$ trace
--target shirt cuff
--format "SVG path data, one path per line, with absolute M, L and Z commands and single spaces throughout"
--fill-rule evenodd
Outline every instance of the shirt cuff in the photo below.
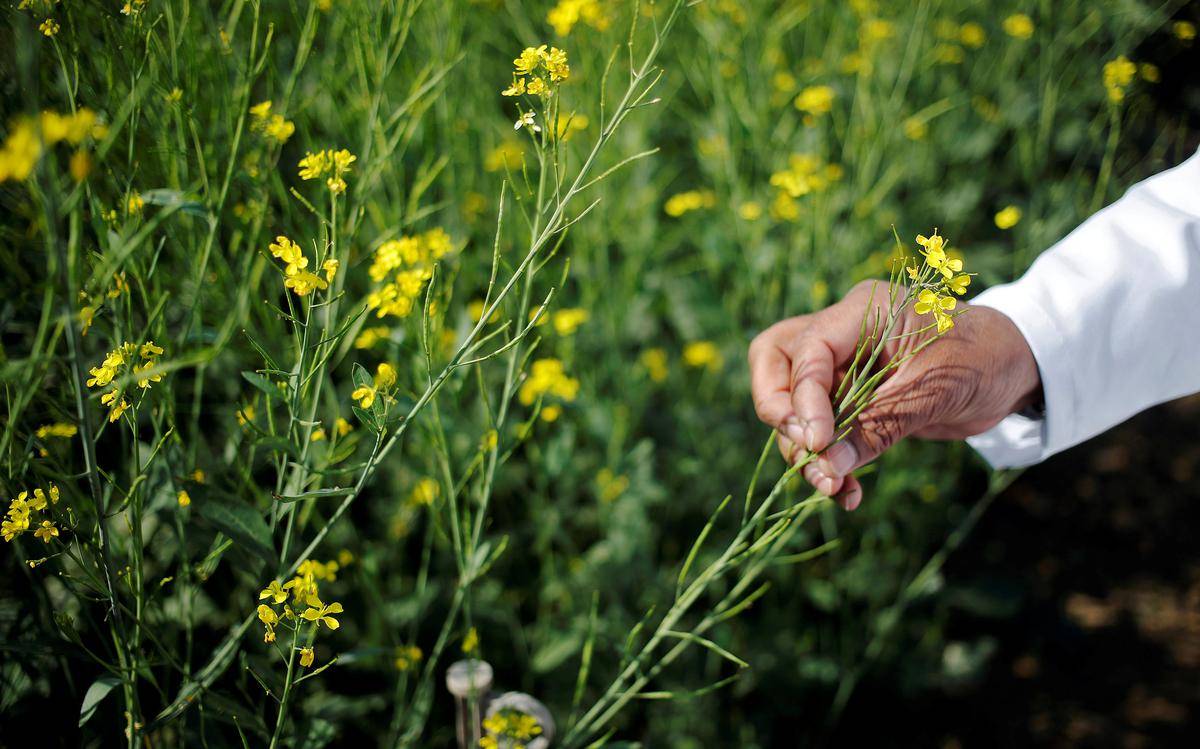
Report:
M 1022 467 L 1035 464 L 1074 443 L 1073 437 L 1075 384 L 1062 334 L 1036 296 L 1022 288 L 1020 281 L 995 287 L 984 292 L 972 301 L 972 305 L 992 308 L 1008 317 L 1026 340 L 1037 364 L 1045 402 L 1045 417 L 1038 419 L 1019 414 L 1009 415 L 991 429 L 966 440 L 994 468 Z

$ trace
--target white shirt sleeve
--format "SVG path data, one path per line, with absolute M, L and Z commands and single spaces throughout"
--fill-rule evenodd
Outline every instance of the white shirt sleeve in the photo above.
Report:
M 1042 255 L 1019 280 L 983 291 L 972 303 L 993 308 L 1010 317 L 1027 341 L 1038 364 L 1045 400 L 1044 419 L 1012 414 L 990 430 L 966 440 L 995 468 L 1031 465 L 1100 433 L 1155 404 L 1200 390 L 1200 151 L 1180 165 L 1135 185 L 1119 200 L 1093 216 Z

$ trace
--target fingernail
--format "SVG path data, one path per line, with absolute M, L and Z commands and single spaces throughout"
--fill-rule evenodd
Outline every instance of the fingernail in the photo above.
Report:
M 824 495 L 831 496 L 834 494 L 834 478 L 825 477 L 818 480 L 816 484 L 817 489 Z
M 807 445 L 806 438 L 806 427 L 801 426 L 800 421 L 795 417 L 788 417 L 784 422 L 782 426 L 783 432 L 791 441 L 797 445 Z
M 839 442 L 829 448 L 823 453 L 821 462 L 824 472 L 839 476 L 845 476 L 851 472 L 858 460 L 858 456 L 856 448 L 848 442 Z
M 846 498 L 846 511 L 854 511 L 860 506 L 862 499 L 862 490 L 858 490 L 851 493 L 852 494 Z
M 815 432 L 810 424 L 806 423 L 803 429 L 803 443 L 808 451 L 812 452 L 814 450 L 815 442 Z

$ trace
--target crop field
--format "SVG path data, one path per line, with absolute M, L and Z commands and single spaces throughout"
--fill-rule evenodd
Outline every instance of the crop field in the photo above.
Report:
M 995 609 L 990 593 L 944 575 L 946 563 L 1015 475 L 991 472 L 963 443 L 906 442 L 863 471 L 864 505 L 850 514 L 797 478 L 754 413 L 745 359 L 750 339 L 779 319 L 823 308 L 864 278 L 899 284 L 894 262 L 936 229 L 969 272 L 969 294 L 1016 277 L 1042 251 L 1133 183 L 1195 150 L 1200 101 L 1196 2 L 1145 0 L 740 0 L 89 0 L 5 0 L 0 15 L 0 531 L 0 746 L 456 747 L 456 710 L 480 711 L 484 695 L 447 692 L 446 668 L 464 658 L 491 664 L 496 692 L 523 691 L 545 705 L 554 725 L 519 707 L 494 710 L 468 744 L 498 748 L 552 747 L 777 747 L 829 743 L 878 703 L 905 706 L 988 667 L 990 643 L 949 631 L 953 611 Z

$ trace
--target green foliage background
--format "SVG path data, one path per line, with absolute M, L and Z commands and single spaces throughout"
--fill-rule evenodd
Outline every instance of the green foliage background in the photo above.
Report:
M 531 692 L 567 720 L 584 643 L 594 648 L 584 705 L 617 673 L 625 638 L 651 606 L 669 606 L 682 560 L 722 496 L 744 493 L 767 433 L 752 412 L 744 356 L 749 339 L 776 319 L 821 308 L 860 279 L 885 275 L 893 225 L 903 240 L 937 226 L 964 254 L 977 288 L 1002 282 L 1132 182 L 1184 157 L 1195 131 L 1194 49 L 1169 24 L 1198 14 L 1183 2 L 736 2 L 712 0 L 687 8 L 663 45 L 655 103 L 633 110 L 601 156 L 600 170 L 654 148 L 586 193 L 570 215 L 600 197 L 529 286 L 530 299 L 588 311 L 588 321 L 571 336 L 541 326 L 535 357 L 558 357 L 581 389 L 552 423 L 522 405 L 503 428 L 485 536 L 496 561 L 454 604 L 459 577 L 449 539 L 448 482 L 429 508 L 409 499 L 420 478 L 468 471 L 491 421 L 481 394 L 505 381 L 500 360 L 457 371 L 314 552 L 317 559 L 354 558 L 321 593 L 344 603 L 343 627 L 318 639 L 318 662 L 339 662 L 302 686 L 283 740 L 296 746 L 453 743 L 452 706 L 440 678 L 472 625 L 501 687 Z M 0 451 L 2 497 L 54 481 L 77 514 L 79 537 L 98 539 L 89 479 L 102 483 L 114 573 L 140 564 L 147 640 L 133 655 L 140 740 L 151 746 L 267 744 L 277 710 L 251 672 L 277 690 L 284 675 L 254 631 L 238 638 L 232 664 L 180 714 L 155 722 L 232 628 L 253 611 L 282 534 L 237 536 L 219 512 L 270 519 L 278 462 L 298 452 L 238 423 L 234 412 L 254 402 L 261 422 L 268 398 L 242 376 L 292 349 L 283 285 L 266 246 L 279 233 L 308 246 L 326 236 L 322 185 L 300 181 L 295 166 L 307 150 L 345 147 L 358 155 L 340 227 L 348 309 L 370 291 L 366 270 L 379 241 L 442 226 L 456 242 L 434 285 L 433 338 L 460 341 L 487 286 L 502 182 L 508 179 L 508 217 L 499 237 L 502 277 L 518 265 L 528 241 L 518 205 L 529 203 L 533 150 L 502 90 L 519 49 L 547 42 L 568 51 L 572 72 L 560 99 L 579 125 L 563 143 L 564 163 L 575 169 L 599 134 L 601 78 L 615 50 L 612 78 L 623 88 L 630 45 L 640 60 L 669 6 L 599 0 L 603 23 L 580 22 L 562 37 L 545 20 L 554 3 L 450 0 L 213 2 L 154 0 L 124 16 L 118 2 L 8 3 L 0 13 L 0 119 L 10 135 L 19 115 L 90 107 L 109 125 L 82 187 L 68 175 L 68 149 L 47 150 L 31 180 L 0 183 L 0 334 L 5 411 Z M 751 664 L 720 691 L 688 695 L 739 671 L 711 650 L 693 649 L 650 687 L 681 699 L 637 701 L 619 717 L 615 738 L 655 746 L 777 746 L 827 737 L 864 678 L 891 701 L 920 697 L 985 666 L 988 642 L 951 643 L 944 624 L 956 607 L 1004 615 L 1004 598 L 938 574 L 937 558 L 1001 484 L 963 445 L 904 444 L 868 472 L 864 507 L 852 516 L 826 505 L 794 539 L 794 553 L 838 539 L 836 548 L 808 562 L 775 566 L 768 593 L 708 636 Z M 26 535 L 0 548 L 0 719 L 7 739 L 54 719 L 51 743 L 78 744 L 71 717 L 121 647 L 108 638 L 109 606 L 62 557 L 30 568 L 50 547 Z M 78 421 L 69 329 L 80 324 L 64 276 L 98 299 L 123 272 L 131 289 L 106 303 L 76 354 L 86 368 L 123 340 L 156 340 L 171 367 L 141 409 L 138 438 L 115 426 L 101 434 L 90 473 L 79 440 L 38 439 L 41 424 Z M 317 405 L 325 427 L 350 413 L 354 365 L 396 364 L 402 403 L 416 400 L 432 374 L 422 350 L 420 309 L 371 350 L 348 343 L 371 319 L 359 318 L 338 350 Z M 773 217 L 771 176 L 799 152 L 842 166 L 842 179 L 798 200 L 795 221 Z M 315 446 L 305 460 L 338 487 L 370 450 L 369 429 L 358 421 L 340 449 Z M 126 742 L 121 689 L 112 690 L 78 730 L 87 746 Z M 1135 80 L 1119 105 L 1106 99 L 1101 68 L 1119 54 L 1158 66 L 1159 81 Z M 249 129 L 247 108 L 268 98 L 296 127 L 281 148 Z M 332 516 L 335 499 L 301 501 L 296 533 L 307 542 Z M 807 118 L 791 102 L 804 87 L 831 86 L 832 111 Z M 681 352 L 695 341 L 714 341 L 723 361 L 715 368 L 687 366 Z M 711 205 L 677 217 L 663 211 L 670 195 L 711 190 Z M 1028 40 L 1006 35 L 1003 19 L 1028 12 L 1036 29 Z M 651 377 L 642 355 L 657 347 L 668 354 L 666 378 Z M 953 37 L 965 22 L 981 24 L 987 40 L 975 49 Z M 397 671 L 396 647 L 422 648 L 421 669 Z M 141 472 L 139 533 L 122 500 Z M 1019 206 L 1024 219 L 1004 232 L 991 219 L 1005 205 Z M 98 427 L 105 409 L 86 391 L 83 405 Z M 961 62 L 938 61 L 937 45 L 959 48 Z M 52 39 L 37 30 L 47 15 L 62 25 Z M 140 215 L 123 210 L 133 192 L 147 201 Z M 866 28 L 881 20 L 892 30 L 873 42 Z M 721 518 L 713 536 L 728 537 L 736 519 Z M 773 455 L 760 484 L 784 470 Z M 184 511 L 174 497 L 184 487 L 193 501 Z M 506 300 L 505 320 L 528 311 Z M 120 583 L 128 606 L 136 583 Z

